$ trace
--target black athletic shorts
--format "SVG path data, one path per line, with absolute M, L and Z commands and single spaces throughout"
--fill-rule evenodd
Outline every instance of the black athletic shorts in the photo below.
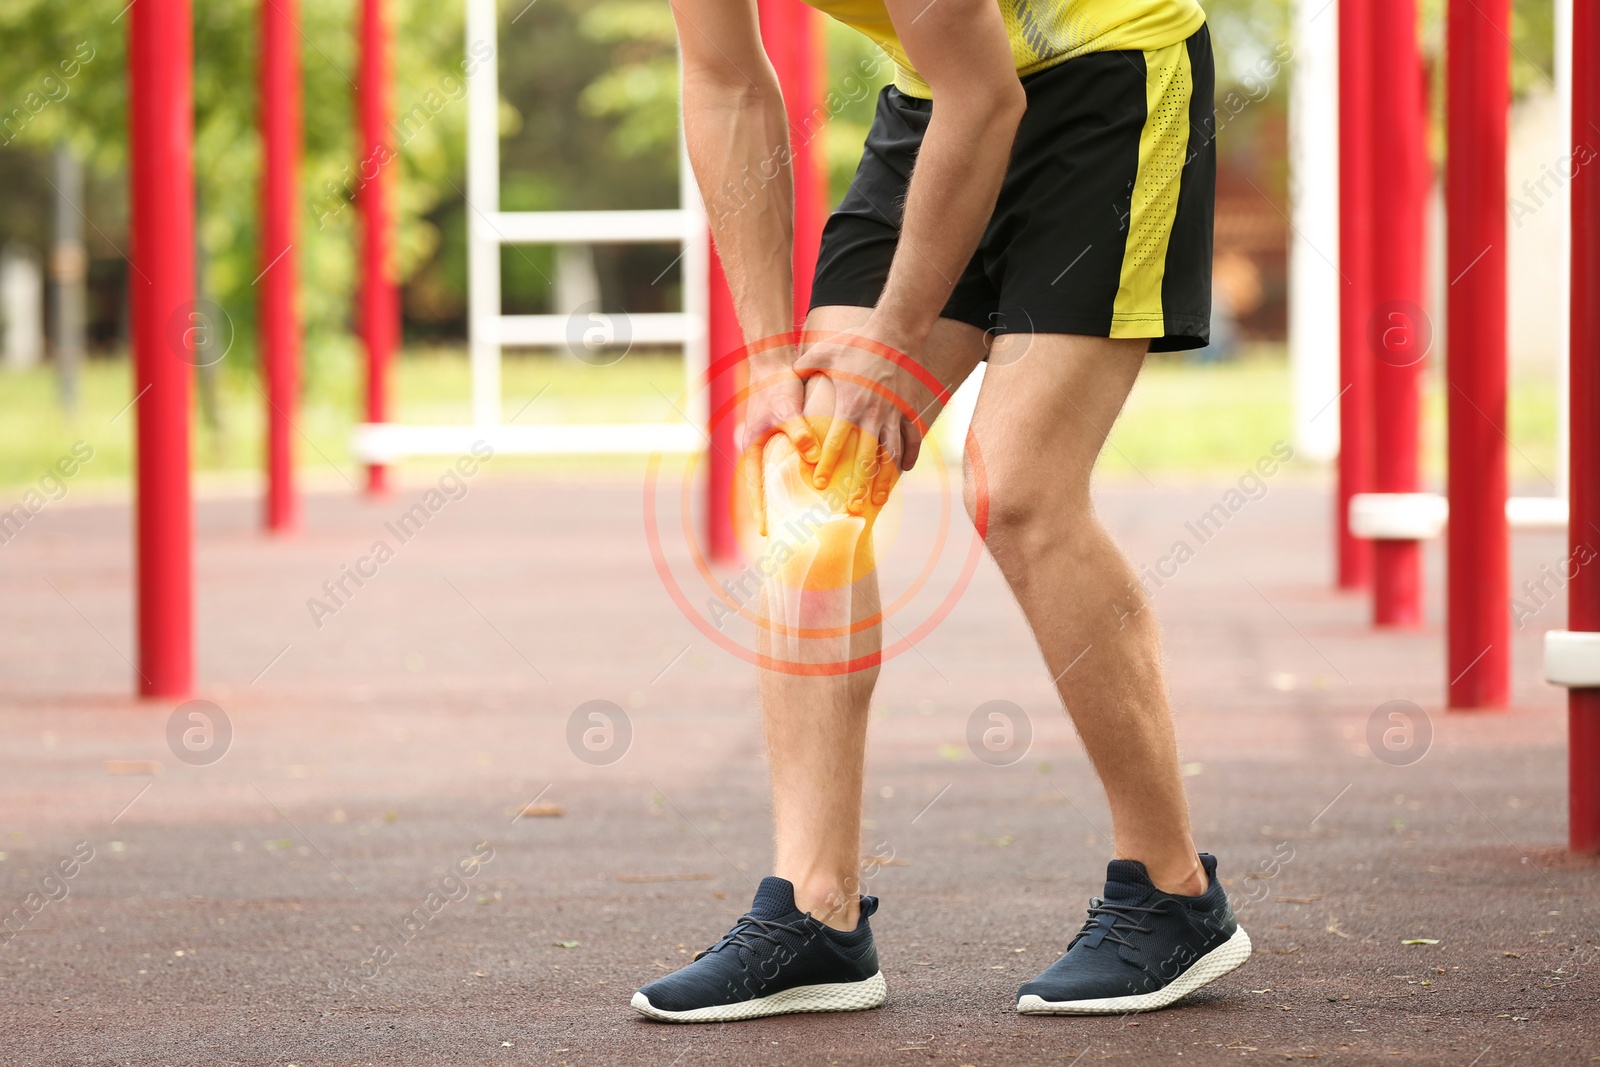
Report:
M 1091 52 L 1022 78 L 1028 100 L 995 211 L 941 315 L 996 333 L 1060 333 L 1151 339 L 1151 352 L 1203 348 L 1209 338 L 1215 175 L 1213 58 L 1208 30 L 1204 26 L 1184 42 L 1160 50 Z M 859 168 L 847 193 L 824 227 L 810 305 L 874 306 L 880 297 L 897 246 L 907 185 L 934 103 L 890 88 L 882 90 Z

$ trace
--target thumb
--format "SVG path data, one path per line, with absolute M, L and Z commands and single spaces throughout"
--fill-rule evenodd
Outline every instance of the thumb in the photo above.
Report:
M 785 421 L 784 431 L 806 462 L 815 463 L 820 455 L 820 442 L 813 431 L 808 420 L 797 413 Z

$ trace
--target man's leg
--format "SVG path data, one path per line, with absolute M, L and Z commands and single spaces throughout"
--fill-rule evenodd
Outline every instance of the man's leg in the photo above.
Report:
M 970 455 L 966 489 L 969 511 L 987 497 L 987 544 L 1031 625 L 1050 672 L 1109 798 L 1116 857 L 1143 861 L 1155 885 L 1168 893 L 1192 895 L 1204 892 L 1208 881 L 1197 859 L 1178 764 L 1175 736 L 1162 673 L 1157 620 L 1132 568 L 1095 515 L 1089 492 L 1092 467 L 1141 367 L 1147 341 L 1058 334 L 1005 335 L 995 340 L 974 417 L 972 430 L 981 453 L 981 476 L 975 476 Z
M 861 804 L 866 730 L 870 698 L 879 671 L 875 663 L 857 670 L 809 675 L 781 669 L 762 669 L 759 679 L 773 785 L 775 825 L 775 874 L 793 883 L 798 907 L 838 930 L 854 929 L 858 912 Z M 879 612 L 878 588 L 869 545 L 865 555 L 855 555 L 859 571 L 838 579 L 824 574 L 800 587 L 793 568 L 766 583 L 761 650 L 766 655 L 787 664 L 846 664 L 872 657 L 882 648 L 878 624 L 850 631 Z M 941 318 L 932 332 L 922 364 L 950 390 L 964 380 L 984 355 L 986 336 L 973 326 Z M 821 332 L 847 331 L 864 323 L 871 309 L 830 305 L 812 310 L 806 329 Z M 823 379 L 808 390 L 807 415 L 826 415 L 831 409 L 830 385 Z M 769 544 L 781 536 L 785 522 L 768 489 Z M 786 450 L 786 462 L 799 463 L 785 441 L 769 447 L 769 461 Z M 939 408 L 936 403 L 922 414 L 931 423 Z M 803 494 L 791 502 L 804 507 Z
M 882 1005 L 887 993 L 869 922 L 874 903 L 860 900 L 860 816 L 866 723 L 881 639 L 875 622 L 878 600 L 871 527 L 879 506 L 852 497 L 853 464 L 841 465 L 828 486 L 815 486 L 815 467 L 805 463 L 781 434 L 766 443 L 762 457 L 768 533 L 759 564 L 764 580 L 759 635 L 764 661 L 759 681 L 771 760 L 776 830 L 775 874 L 760 881 L 749 909 L 726 934 L 687 965 L 638 989 L 630 1003 L 649 1018 L 675 1022 L 723 1022 L 788 1013 L 866 1010 Z M 984 354 L 986 336 L 976 328 L 940 319 L 923 356 L 924 366 L 950 388 L 964 379 Z M 828 333 L 847 331 L 865 323 L 869 309 L 833 306 L 813 310 L 807 328 Z M 819 376 L 806 385 L 806 415 L 814 420 L 832 417 L 833 381 Z M 932 395 L 909 399 L 931 423 L 939 405 Z

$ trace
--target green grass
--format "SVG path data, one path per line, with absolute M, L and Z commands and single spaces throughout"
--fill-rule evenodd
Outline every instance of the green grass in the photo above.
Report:
M 1170 359 L 1151 359 L 1111 438 L 1100 468 L 1107 478 L 1233 477 L 1290 435 L 1289 376 L 1279 348 L 1262 348 L 1233 363 L 1200 366 Z M 73 484 L 117 485 L 130 478 L 135 412 L 119 413 L 133 396 L 126 360 L 94 360 L 84 368 L 81 410 L 71 418 L 62 412 L 50 368 L 0 373 L 0 486 L 13 491 L 33 483 L 79 439 L 96 450 Z M 537 395 L 520 422 L 672 421 L 684 389 L 681 361 L 674 355 L 634 353 L 609 368 L 553 356 L 508 355 L 503 368 L 503 418 L 510 419 Z M 196 409 L 193 460 L 201 483 L 253 483 L 261 464 L 264 401 L 249 370 L 222 364 L 217 375 L 217 425 L 211 426 Z M 299 461 L 308 485 L 341 485 L 343 478 L 360 481 L 347 445 L 362 394 L 358 360 L 326 362 L 296 416 Z M 397 417 L 409 423 L 469 423 L 470 377 L 464 353 L 456 348 L 408 350 L 397 366 L 393 392 Z M 1555 471 L 1555 383 L 1533 378 L 1514 381 L 1511 394 L 1512 481 L 1538 487 Z M 1424 468 L 1433 481 L 1442 476 L 1443 396 L 1437 369 L 1428 374 L 1424 415 Z M 592 471 L 637 469 L 637 461 L 628 457 L 561 459 L 501 456 L 495 468 Z M 432 471 L 435 461 L 417 460 L 418 470 Z
M 1102 453 L 1098 472 L 1104 477 L 1237 475 L 1270 451 L 1274 442 L 1292 437 L 1288 371 L 1279 349 L 1232 362 L 1217 364 L 1193 364 L 1170 358 L 1149 359 Z
M 1100 471 L 1105 476 L 1137 475 L 1135 468 L 1149 475 L 1239 474 L 1280 440 L 1293 442 L 1289 369 L 1279 346 L 1257 348 L 1236 362 L 1198 366 L 1166 359 L 1149 361 L 1101 458 Z M 1508 404 L 1508 469 L 1512 484 L 1533 493 L 1547 492 L 1554 478 L 1556 458 L 1556 386 L 1553 378 L 1519 373 L 1510 384 Z M 1435 363 L 1426 370 L 1423 383 L 1422 468 L 1426 482 L 1441 488 L 1445 472 L 1445 397 L 1442 367 Z M 1335 407 L 1320 418 L 1337 419 Z M 1309 468 L 1298 464 L 1290 471 Z

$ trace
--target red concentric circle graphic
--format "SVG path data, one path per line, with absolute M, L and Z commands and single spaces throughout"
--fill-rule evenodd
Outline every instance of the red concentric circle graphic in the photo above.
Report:
M 932 631 L 949 615 L 969 584 L 984 550 L 989 508 L 985 466 L 976 440 L 969 435 L 964 452 L 975 496 L 974 534 L 956 580 L 935 609 L 896 641 L 867 656 L 823 662 L 805 662 L 767 654 L 741 644 L 699 611 L 671 568 L 662 540 L 657 502 L 663 456 L 659 451 L 649 457 L 644 489 L 644 518 L 652 562 L 665 589 L 683 616 L 716 645 L 757 667 L 794 675 L 829 676 L 867 669 L 904 653 Z M 725 617 L 740 617 L 769 632 L 802 639 L 844 637 L 887 621 L 910 603 L 932 577 L 947 545 L 953 509 L 949 470 L 935 444 L 940 490 L 940 519 L 933 547 L 915 579 L 891 604 L 867 618 L 840 627 L 791 627 L 767 618 L 733 596 L 717 579 L 696 534 L 692 498 L 703 452 L 684 466 L 679 494 L 683 532 L 692 565 L 713 600 L 728 609 Z M 781 334 L 751 342 L 713 361 L 694 388 L 706 391 L 721 375 L 736 374 L 751 356 L 776 347 L 824 339 L 875 355 L 911 374 L 944 404 L 951 394 L 931 373 L 902 353 L 873 339 L 847 333 L 808 332 Z M 829 377 L 863 386 L 890 401 L 926 437 L 930 427 L 910 401 L 873 379 L 831 370 Z M 709 416 L 707 439 L 714 442 L 717 428 L 736 415 L 753 388 L 745 385 Z M 738 457 L 730 457 L 737 477 Z

